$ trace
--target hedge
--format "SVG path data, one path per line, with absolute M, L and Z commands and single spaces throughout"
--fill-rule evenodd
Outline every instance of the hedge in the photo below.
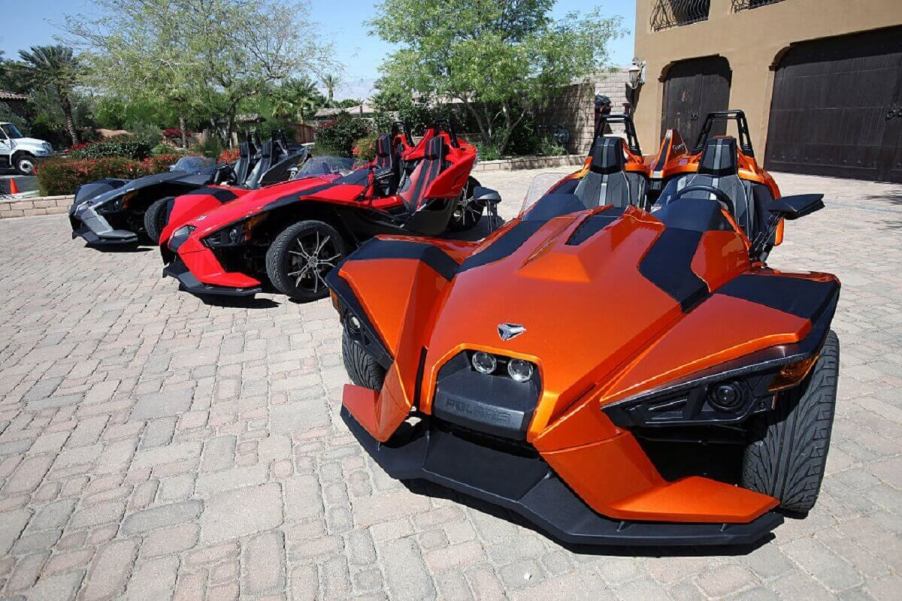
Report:
M 93 159 L 53 158 L 39 163 L 36 173 L 41 196 L 49 196 L 73 194 L 79 185 L 106 178 L 133 179 L 165 171 L 181 157 L 177 155 L 162 155 L 148 158 L 142 161 L 138 161 L 122 157 L 106 157 Z
M 353 117 L 349 113 L 343 112 L 337 115 L 335 119 L 322 123 L 317 130 L 315 136 L 315 148 L 319 155 L 333 153 L 345 156 L 351 156 L 355 142 L 361 138 L 369 135 L 371 131 L 369 123 L 364 119 Z
M 75 159 L 92 159 L 110 157 L 123 157 L 135 160 L 143 160 L 151 154 L 151 146 L 145 142 L 140 141 L 132 137 L 121 136 L 76 147 L 69 153 L 69 157 Z

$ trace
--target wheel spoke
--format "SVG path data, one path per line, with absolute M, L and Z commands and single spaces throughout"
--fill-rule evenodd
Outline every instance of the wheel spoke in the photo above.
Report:
M 328 243 L 329 243 L 331 236 L 325 236 L 327 237 L 321 241 L 323 242 L 318 242 L 318 245 L 314 254 L 318 257 Z

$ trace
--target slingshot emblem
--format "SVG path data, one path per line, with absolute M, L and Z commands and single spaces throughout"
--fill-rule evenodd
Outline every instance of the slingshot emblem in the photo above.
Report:
M 526 332 L 526 328 L 522 325 L 509 323 L 502 323 L 498 325 L 498 334 L 502 341 L 508 341 Z

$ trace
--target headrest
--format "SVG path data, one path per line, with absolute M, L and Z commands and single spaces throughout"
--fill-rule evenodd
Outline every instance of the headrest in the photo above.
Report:
M 702 153 L 698 173 L 719 176 L 736 175 L 738 171 L 738 164 L 737 143 L 735 138 L 727 136 L 709 139 Z
M 377 157 L 383 158 L 387 158 L 391 156 L 391 136 L 384 134 L 378 137 L 375 144 L 375 152 Z
M 436 136 L 428 141 L 424 154 L 424 158 L 430 160 L 439 160 L 444 158 L 445 150 L 444 140 L 440 136 Z
M 623 170 L 625 162 L 623 146 L 623 139 L 615 136 L 604 136 L 596 139 L 591 152 L 591 161 L 590 170 L 596 173 L 609 174 Z

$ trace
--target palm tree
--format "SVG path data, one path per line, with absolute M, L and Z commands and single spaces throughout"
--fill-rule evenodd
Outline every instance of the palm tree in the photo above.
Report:
M 24 79 L 30 88 L 41 87 L 47 87 L 53 90 L 59 99 L 60 107 L 64 115 L 66 129 L 74 145 L 79 143 L 78 135 L 74 125 L 72 105 L 70 95 L 76 81 L 78 62 L 71 48 L 60 45 L 38 46 L 31 47 L 30 51 L 19 51 L 20 67 Z
M 323 104 L 324 99 L 313 81 L 306 77 L 299 79 L 292 79 L 283 83 L 278 90 L 273 108 L 274 115 L 285 118 L 297 118 L 301 124 L 305 123 L 307 118 L 313 114 Z
M 332 74 L 328 74 L 322 77 L 322 84 L 326 87 L 327 95 L 327 101 L 329 107 L 333 106 L 334 96 L 334 92 L 339 82 L 338 77 Z

